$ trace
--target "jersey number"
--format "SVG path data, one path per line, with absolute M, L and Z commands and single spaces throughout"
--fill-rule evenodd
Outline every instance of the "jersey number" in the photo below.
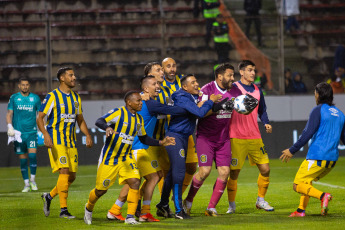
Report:
M 30 148 L 33 147 L 37 147 L 35 145 L 35 141 L 30 141 Z
M 130 163 L 131 168 L 133 169 L 137 169 L 137 167 L 135 163 Z
M 78 162 L 78 155 L 75 155 L 75 159 L 74 162 Z
M 266 154 L 265 146 L 261 147 L 260 149 L 264 155 L 265 154 Z

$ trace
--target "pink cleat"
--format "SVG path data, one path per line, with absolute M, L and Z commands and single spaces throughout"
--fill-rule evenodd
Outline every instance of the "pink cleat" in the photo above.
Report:
M 305 212 L 299 213 L 301 212 L 294 211 L 296 212 L 291 213 L 289 217 L 305 217 Z
M 325 194 L 322 200 L 321 201 L 321 215 L 327 215 L 328 211 L 328 205 L 329 201 L 331 201 L 333 197 L 332 196 L 330 193 L 325 193 Z

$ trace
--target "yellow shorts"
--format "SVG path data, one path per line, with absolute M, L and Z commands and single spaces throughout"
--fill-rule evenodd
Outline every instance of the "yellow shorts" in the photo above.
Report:
M 241 139 L 231 138 L 231 144 L 232 158 L 230 168 L 233 170 L 240 169 L 242 168 L 246 158 L 248 156 L 249 161 L 250 165 L 263 164 L 269 163 L 269 160 L 268 155 L 265 149 L 262 139 Z
M 53 147 L 48 149 L 49 156 L 52 170 L 53 173 L 57 172 L 60 168 L 69 168 L 70 173 L 71 172 L 77 172 L 78 168 L 78 155 L 77 148 L 73 148 L 67 147 L 63 145 L 53 145 Z
M 138 150 L 132 150 L 132 155 L 135 157 L 140 174 L 141 177 L 143 177 L 150 174 L 155 173 L 161 170 L 161 169 L 158 162 L 157 157 L 153 155 L 145 149 L 140 149 Z
M 102 162 L 99 166 L 97 172 L 96 185 L 96 189 L 99 190 L 108 190 L 114 183 L 117 175 L 119 175 L 119 184 L 121 185 L 127 183 L 124 181 L 128 179 L 135 178 L 140 179 L 140 174 L 134 159 L 127 157 L 128 158 L 124 161 L 119 161 L 117 165 L 104 165 Z
M 307 184 L 311 184 L 312 181 L 317 181 L 329 173 L 335 165 L 337 163 L 334 161 L 308 160 L 304 160 L 301 165 L 295 177 L 294 182 L 296 184 L 303 183 Z
M 170 164 L 169 157 L 166 151 L 165 147 L 161 146 L 149 146 L 149 148 L 147 150 L 148 153 L 153 156 L 153 158 L 157 159 L 158 161 L 159 169 L 161 170 L 168 171 L 170 168 Z M 159 171 L 158 169 L 157 171 Z
M 198 158 L 195 148 L 195 144 L 192 134 L 190 137 L 189 135 L 188 142 L 188 148 L 187 152 L 186 163 L 196 163 L 198 162 Z

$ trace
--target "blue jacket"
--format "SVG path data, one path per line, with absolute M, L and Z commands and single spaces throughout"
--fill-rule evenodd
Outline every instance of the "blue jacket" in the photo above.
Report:
M 169 122 L 168 132 L 176 133 L 187 137 L 193 134 L 195 129 L 196 123 L 197 118 L 201 118 L 205 116 L 210 109 L 211 109 L 213 105 L 213 101 L 209 100 L 204 103 L 202 107 L 199 108 L 197 105 L 197 97 L 195 97 L 181 88 L 172 94 L 172 100 L 174 101 L 174 105 L 181 107 L 188 111 L 189 113 L 185 115 L 179 116 L 172 116 L 170 123 Z

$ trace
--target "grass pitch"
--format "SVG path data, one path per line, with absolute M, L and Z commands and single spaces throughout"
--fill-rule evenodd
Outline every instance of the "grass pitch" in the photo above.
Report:
M 147 229 L 230 229 L 325 229 L 345 229 L 345 158 L 342 157 L 330 174 L 317 183 L 313 183 L 315 187 L 322 191 L 330 192 L 334 197 L 330 204 L 329 214 L 325 216 L 320 216 L 320 201 L 313 198 L 310 199 L 305 218 L 288 218 L 289 214 L 297 209 L 300 195 L 292 190 L 293 179 L 303 158 L 292 159 L 287 165 L 277 160 L 271 160 L 271 182 L 265 199 L 275 208 L 275 212 L 266 212 L 262 210 L 256 210 L 255 205 L 257 194 L 257 182 L 258 171 L 256 167 L 251 167 L 246 163 L 240 175 L 238 182 L 238 191 L 236 199 L 237 208 L 236 213 L 231 215 L 225 214 L 228 207 L 227 196 L 225 192 L 217 207 L 219 217 L 207 217 L 203 215 L 208 204 L 217 175 L 215 169 L 195 197 L 192 209 L 192 220 L 162 219 L 157 223 L 146 223 L 136 226 L 128 226 L 122 223 L 107 221 L 106 216 L 107 211 L 116 200 L 120 190 L 120 186 L 116 184 L 97 202 L 93 215 L 93 222 L 90 227 L 83 222 L 84 206 L 87 201 L 90 191 L 94 188 L 97 166 L 80 166 L 76 181 L 72 185 L 69 192 L 68 202 L 69 210 L 77 218 L 72 220 L 59 219 L 59 201 L 57 196 L 52 202 L 50 217 L 45 217 L 42 210 L 43 205 L 40 195 L 44 192 L 50 191 L 57 182 L 57 174 L 51 174 L 50 167 L 39 167 L 36 178 L 39 189 L 37 192 L 21 193 L 23 186 L 19 167 L 0 168 L 0 199 L 1 203 L 0 214 L 0 229 L 102 229 L 113 227 L 120 229 L 134 228 Z M 156 212 L 155 205 L 159 200 L 159 192 L 156 188 L 152 203 L 152 214 Z M 125 216 L 127 205 L 123 206 L 123 215 Z M 169 204 L 173 209 L 173 202 Z

